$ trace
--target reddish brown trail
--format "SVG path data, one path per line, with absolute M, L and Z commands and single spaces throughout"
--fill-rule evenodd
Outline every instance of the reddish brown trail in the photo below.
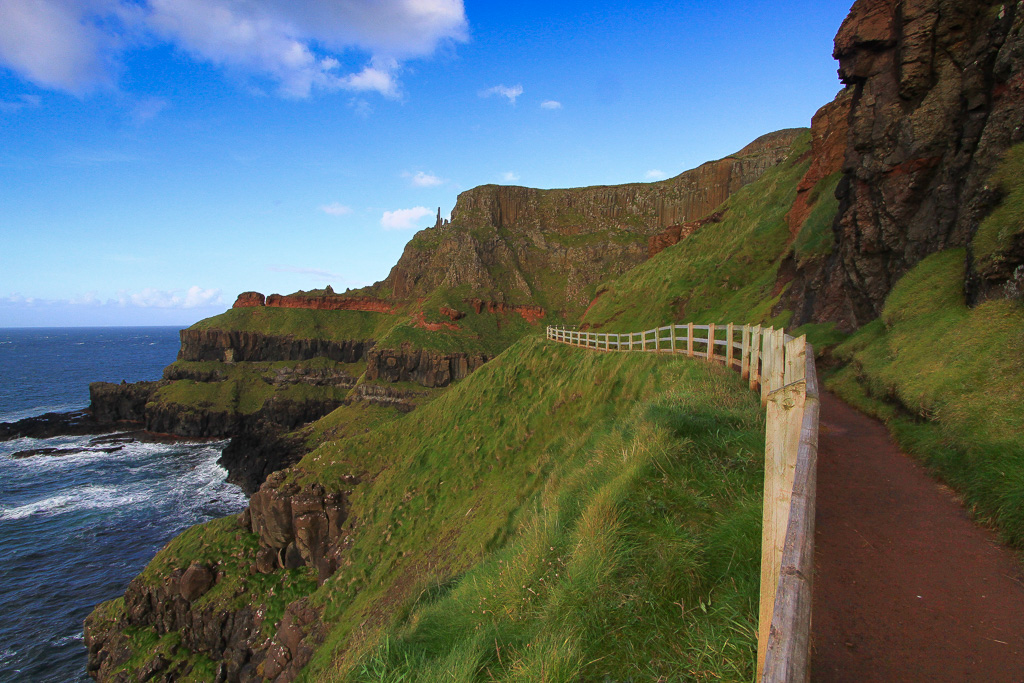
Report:
M 828 393 L 822 396 L 819 451 L 813 622 L 812 680 L 823 683 L 975 681 L 989 683 L 1024 683 L 1024 574 L 1012 553 L 999 544 L 994 534 L 973 524 L 958 501 L 914 460 L 901 453 L 881 423 L 863 415 Z

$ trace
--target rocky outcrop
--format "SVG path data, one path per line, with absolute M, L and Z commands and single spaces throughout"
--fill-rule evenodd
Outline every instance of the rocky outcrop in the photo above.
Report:
M 261 307 L 265 305 L 265 298 L 263 294 L 255 291 L 250 291 L 239 294 L 231 308 L 240 308 Z
M 118 430 L 131 425 L 117 424 L 100 424 L 95 421 L 90 410 L 81 410 L 65 413 L 48 413 L 8 423 L 0 423 L 0 441 L 4 441 L 24 437 L 41 439 L 55 436 L 96 434 Z
M 99 423 L 115 423 L 121 421 L 146 422 L 146 406 L 152 399 L 157 390 L 166 385 L 167 381 L 148 381 L 150 382 L 120 383 L 94 382 L 89 385 L 90 401 L 90 410 L 95 421 Z
M 320 310 L 339 310 L 390 313 L 394 313 L 394 303 L 373 297 L 339 295 L 329 291 L 322 294 L 313 294 L 299 293 L 288 295 L 272 294 L 266 297 L 258 292 L 244 292 L 238 296 L 231 308 L 269 307 Z
M 705 225 L 720 222 L 724 216 L 724 212 L 720 211 L 698 220 L 670 226 L 661 232 L 651 237 L 648 241 L 648 257 L 651 258 L 665 249 L 689 237 Z
M 536 324 L 546 316 L 547 312 L 543 307 L 511 304 L 497 301 L 485 301 L 478 298 L 467 298 L 464 301 L 472 306 L 474 311 L 478 314 L 484 313 L 495 314 L 519 314 L 523 319 L 532 324 Z
M 399 349 L 384 349 L 374 348 L 369 352 L 366 376 L 369 380 L 381 379 L 392 382 L 414 382 L 426 387 L 444 387 L 453 382 L 464 378 L 491 359 L 487 354 L 447 353 L 414 348 L 405 343 Z
M 842 170 L 847 146 L 848 130 L 848 122 L 852 97 L 852 90 L 842 90 L 833 101 L 820 108 L 812 118 L 811 132 L 812 138 L 810 166 L 798 185 L 796 199 L 786 218 L 790 229 L 791 237 L 795 238 L 809 215 L 812 207 L 810 199 L 811 192 L 819 182 L 831 175 Z
M 372 340 L 297 339 L 290 336 L 274 335 L 238 330 L 206 330 L 189 328 L 180 331 L 181 345 L 177 360 L 194 361 L 219 361 L 224 362 L 306 360 L 322 357 L 339 362 L 353 363 L 365 359 L 367 351 L 375 344 Z
M 1024 137 L 1024 8 L 1020 3 L 967 0 L 857 0 L 836 37 L 834 53 L 840 64 L 840 78 L 851 90 L 851 107 L 843 176 L 836 193 L 840 200 L 835 252 L 818 278 L 805 273 L 807 296 L 793 320 L 795 325 L 809 319 L 835 321 L 848 331 L 876 317 L 895 280 L 926 256 L 947 247 L 968 246 L 980 222 L 999 197 L 986 182 L 1004 151 Z
M 241 516 L 243 525 L 247 519 L 252 532 L 259 536 L 261 549 L 257 555 L 256 570 L 262 573 L 269 573 L 278 569 L 306 566 L 316 569 L 321 582 L 333 574 L 339 565 L 344 545 L 345 522 L 348 516 L 347 491 L 328 492 L 320 483 L 301 487 L 287 481 L 285 473 L 279 472 L 270 476 L 257 492 L 251 496 L 248 511 Z M 353 485 L 356 480 L 350 477 L 345 480 Z
M 553 190 L 487 185 L 460 194 L 450 223 L 423 230 L 415 236 L 386 280 L 372 289 L 403 300 L 422 297 L 438 288 L 469 287 L 481 300 L 580 312 L 590 302 L 592 285 L 628 270 L 648 257 L 648 240 L 666 227 L 706 216 L 736 190 L 753 181 L 784 158 L 800 130 L 787 130 L 763 136 L 734 155 L 706 164 L 668 180 L 654 183 Z

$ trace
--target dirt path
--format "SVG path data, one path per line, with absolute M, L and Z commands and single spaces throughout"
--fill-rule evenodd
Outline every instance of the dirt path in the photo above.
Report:
M 962 506 L 912 459 L 900 452 L 882 424 L 857 412 L 828 393 L 822 399 L 819 453 L 813 627 L 812 680 L 821 683 L 887 681 L 906 683 L 920 681 L 1024 682 L 1024 575 L 1011 553 L 998 545 L 995 535 L 972 524 Z

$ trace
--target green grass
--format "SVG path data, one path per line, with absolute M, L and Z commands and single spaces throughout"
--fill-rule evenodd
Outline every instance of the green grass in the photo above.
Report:
M 1004 195 L 1000 204 L 981 224 L 973 240 L 972 245 L 977 264 L 977 269 L 982 272 L 1000 265 L 1002 252 L 1012 246 L 1015 240 L 1019 240 L 1024 233 L 1024 142 L 1011 148 L 991 178 L 990 183 L 995 184 Z
M 899 281 L 886 301 L 881 319 L 866 326 L 834 350 L 835 356 L 847 365 L 828 378 L 825 384 L 854 405 L 885 420 L 902 446 L 916 455 L 961 495 L 976 518 L 997 528 L 1008 543 L 1024 550 L 1024 444 L 1020 438 L 1024 419 L 1024 308 L 1007 300 L 990 301 L 970 310 L 963 302 L 964 250 L 952 249 L 927 257 Z
M 597 354 L 531 338 L 523 339 L 474 374 L 408 414 L 367 406 L 345 406 L 315 424 L 309 440 L 328 439 L 288 472 L 293 482 L 320 482 L 329 489 L 350 488 L 343 475 L 361 476 L 350 498 L 351 542 L 344 565 L 318 589 L 309 569 L 251 574 L 258 540 L 231 517 L 194 527 L 175 538 L 151 562 L 140 579 L 152 583 L 198 559 L 225 574 L 195 605 L 200 609 L 262 608 L 266 614 L 262 632 L 271 636 L 289 601 L 308 596 L 310 606 L 321 610 L 327 636 L 301 680 L 448 680 L 461 671 L 461 680 L 632 680 L 682 677 L 688 680 L 750 680 L 755 656 L 764 424 L 760 403 L 735 373 L 705 363 L 650 354 Z M 115 621 L 124 606 L 116 601 L 102 606 L 95 617 Z M 145 629 L 135 634 L 141 647 L 157 636 Z
M 799 159 L 808 150 L 810 135 L 806 133 L 797 139 L 787 160 L 767 172 L 758 180 L 737 191 L 719 208 L 725 212 L 722 222 L 707 225 L 690 237 L 665 250 L 602 287 L 604 291 L 582 321 L 608 332 L 638 331 L 669 322 L 696 322 L 779 323 L 770 312 L 779 297 L 773 293 L 779 264 L 787 251 L 790 234 L 785 218 L 795 199 L 797 185 L 810 163 Z
M 840 204 L 835 196 L 835 191 L 842 176 L 842 172 L 836 172 L 818 182 L 809 193 L 808 201 L 812 207 L 810 213 L 802 225 L 793 245 L 793 251 L 798 263 L 802 265 L 813 259 L 824 257 L 830 254 L 834 238 L 832 226 Z
M 290 336 L 297 339 L 357 340 L 377 338 L 394 324 L 396 317 L 388 314 L 358 311 L 331 311 L 266 307 L 230 309 L 222 314 L 198 322 L 188 329 L 201 330 L 235 330 L 261 333 L 268 335 Z
M 360 474 L 364 481 L 351 496 L 352 513 L 359 521 L 346 565 L 312 596 L 332 630 L 311 665 L 310 680 L 399 680 L 402 675 L 430 681 L 462 666 L 469 680 L 565 680 L 643 677 L 687 670 L 694 680 L 749 680 L 753 662 L 759 558 L 763 428 L 759 401 L 732 372 L 685 360 L 638 354 L 593 354 L 528 338 L 420 410 L 361 435 L 321 446 L 294 468 L 291 477 L 340 487 L 343 474 Z

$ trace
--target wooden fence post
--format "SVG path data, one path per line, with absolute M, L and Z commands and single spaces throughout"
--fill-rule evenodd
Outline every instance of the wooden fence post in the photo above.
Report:
M 762 332 L 762 346 L 761 353 L 762 357 L 760 381 L 762 405 L 767 405 L 767 401 L 768 395 L 771 389 L 773 368 L 772 367 L 774 359 L 773 346 L 775 338 L 774 329 L 770 327 Z
M 783 387 L 771 393 L 767 405 L 764 497 L 757 672 L 757 681 L 761 678 L 770 628 L 787 528 L 806 397 L 806 383 L 800 382 Z
M 734 324 L 730 322 L 727 326 L 726 340 L 727 344 L 726 349 L 726 367 L 732 370 L 733 364 L 733 359 L 734 353 L 733 344 Z
M 786 343 L 785 354 L 785 373 L 783 381 L 785 385 L 804 379 L 806 374 L 806 336 L 801 336 Z
M 670 324 L 670 335 L 671 351 L 674 355 L 676 352 L 676 325 L 674 322 Z
M 694 323 L 688 323 L 687 344 L 687 357 L 694 357 L 694 339 L 693 341 L 694 333 Z
M 716 327 L 714 323 L 708 325 L 707 336 L 707 362 L 713 362 L 714 358 L 715 335 Z
M 760 382 L 760 357 L 761 335 L 761 325 L 755 325 L 752 331 L 751 344 L 751 354 L 749 378 L 749 385 L 751 390 L 758 390 Z
M 742 330 L 741 355 L 741 379 L 748 379 L 750 371 L 750 360 L 749 356 L 750 348 L 750 326 L 745 324 Z
M 774 373 L 773 382 L 771 389 L 774 391 L 782 387 L 785 383 L 784 379 L 786 362 L 785 357 L 786 344 L 785 339 L 786 334 L 784 328 L 779 328 L 775 333 L 774 357 L 773 362 Z

